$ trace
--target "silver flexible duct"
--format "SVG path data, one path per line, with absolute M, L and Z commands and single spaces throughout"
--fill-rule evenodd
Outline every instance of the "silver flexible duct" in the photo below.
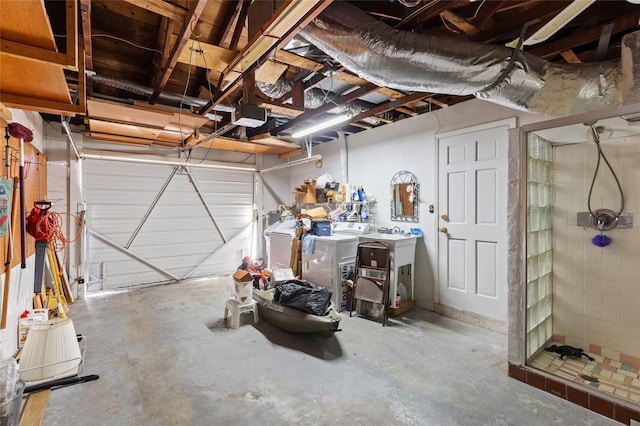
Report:
M 332 92 L 326 93 L 322 89 L 313 88 L 306 91 L 304 95 L 304 106 L 308 109 L 315 109 L 320 107 L 327 103 L 340 97 L 338 94 Z M 261 82 L 256 83 L 257 87 L 266 95 L 275 99 L 279 99 L 288 93 L 293 89 L 294 83 L 284 78 L 280 78 L 274 84 Z M 362 102 L 355 101 L 343 104 L 337 105 L 336 108 L 330 111 L 332 113 L 341 113 L 350 110 L 356 115 L 367 110 L 368 106 L 362 104 Z M 380 117 L 387 120 L 394 120 L 393 112 L 389 111 L 378 115 Z M 378 125 L 382 122 L 372 117 L 361 120 L 373 125 Z
M 435 37 L 428 35 L 396 30 L 377 20 L 347 2 L 334 2 L 301 31 L 300 35 L 362 78 L 375 84 L 405 91 L 438 93 L 454 95 L 470 95 L 509 107 L 555 116 L 562 116 L 620 105 L 623 95 L 618 84 L 621 79 L 620 61 L 606 61 L 588 64 L 557 64 L 548 62 L 519 50 L 512 70 L 503 75 L 514 49 L 482 43 Z
M 105 76 L 96 74 L 91 77 L 94 83 L 101 84 L 150 98 L 154 91 L 153 89 L 140 84 L 118 78 Z M 184 96 L 180 94 L 165 92 L 161 92 L 158 97 L 158 101 L 169 104 L 180 105 L 203 107 L 208 103 L 208 100 L 190 96 Z M 217 111 L 232 112 L 235 108 L 230 106 L 218 105 L 213 109 Z

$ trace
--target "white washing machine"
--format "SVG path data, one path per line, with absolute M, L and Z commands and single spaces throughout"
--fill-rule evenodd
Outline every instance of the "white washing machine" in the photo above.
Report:
M 315 236 L 314 249 L 312 254 L 302 254 L 302 278 L 315 284 L 328 288 L 332 293 L 332 300 L 336 309 L 343 312 L 347 307 L 347 295 L 345 282 L 350 272 L 354 270 L 358 236 L 368 232 L 368 224 L 346 222 L 339 222 L 334 224 L 332 236 Z
M 264 235 L 266 242 L 267 264 L 269 268 L 274 269 L 290 268 L 292 241 L 295 237 L 296 232 L 295 227 L 297 222 L 293 219 L 287 219 L 276 222 L 264 231 Z

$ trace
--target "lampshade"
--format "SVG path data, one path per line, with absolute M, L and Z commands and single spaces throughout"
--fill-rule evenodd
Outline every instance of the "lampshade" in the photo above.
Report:
M 21 380 L 31 384 L 72 376 L 78 374 L 82 360 L 82 355 L 73 323 L 71 319 L 56 318 L 55 319 L 34 324 L 29 331 L 19 361 L 19 375 Z

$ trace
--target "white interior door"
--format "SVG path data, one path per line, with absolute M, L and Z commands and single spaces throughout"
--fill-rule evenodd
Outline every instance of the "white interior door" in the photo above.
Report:
M 502 321 L 506 320 L 507 305 L 506 224 L 507 158 L 508 125 L 439 138 L 439 244 L 438 277 L 439 303 L 457 309 L 474 313 Z

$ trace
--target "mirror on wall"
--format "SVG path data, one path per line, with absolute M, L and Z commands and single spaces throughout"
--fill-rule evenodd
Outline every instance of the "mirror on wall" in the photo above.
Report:
M 391 180 L 390 193 L 391 221 L 418 222 L 418 205 L 419 185 L 415 176 L 410 172 L 406 171 L 402 171 L 395 174 Z

